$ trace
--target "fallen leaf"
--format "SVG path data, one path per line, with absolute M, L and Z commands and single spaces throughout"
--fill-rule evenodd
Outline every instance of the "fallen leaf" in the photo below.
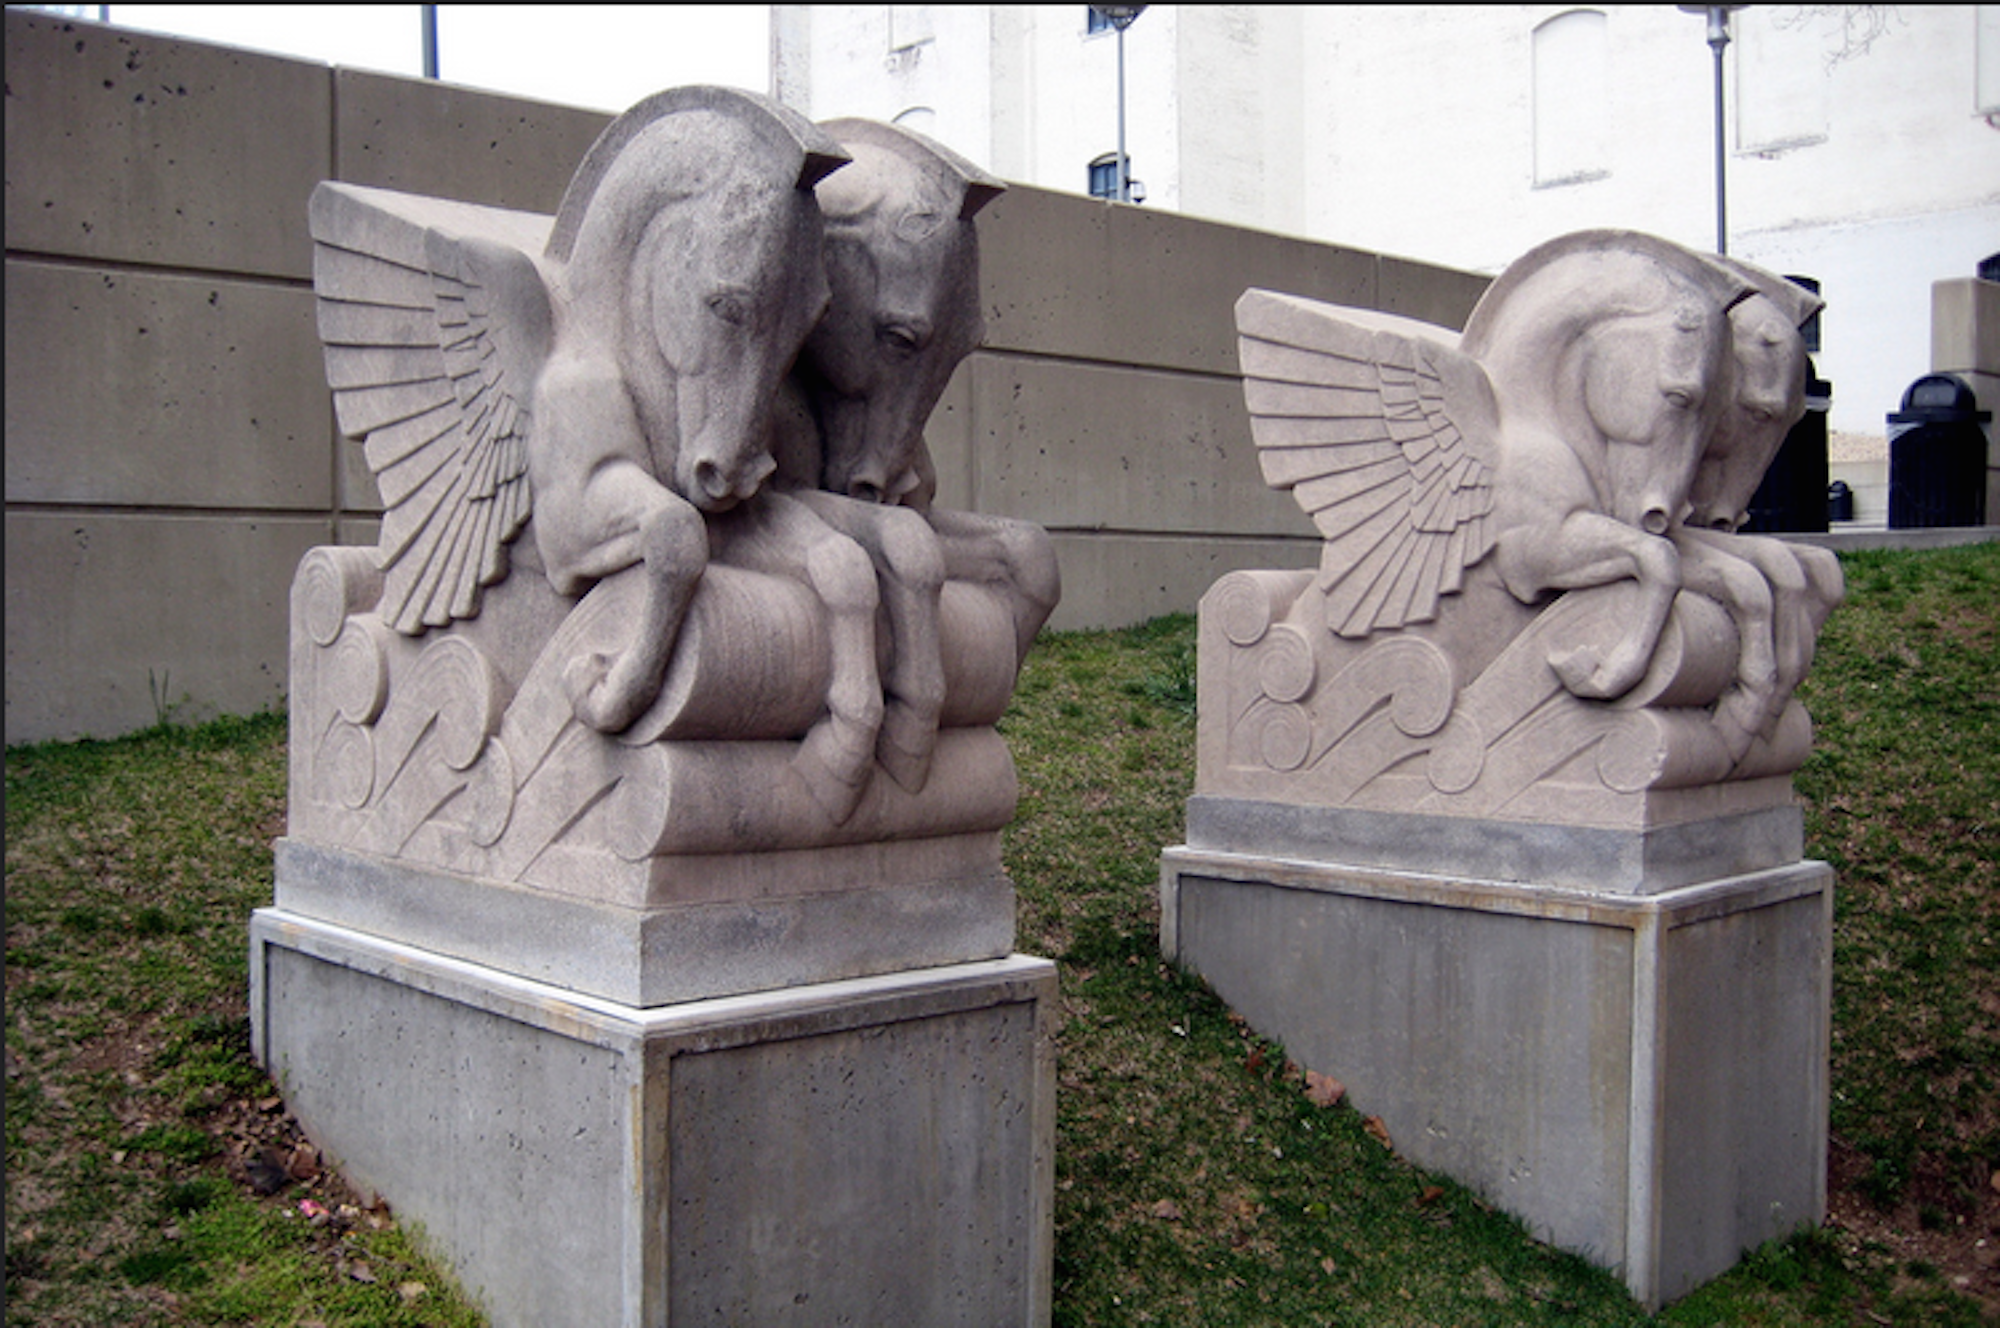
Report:
M 1330 1276 L 1336 1272 L 1337 1266 L 1335 1261 L 1331 1256 L 1323 1258 L 1320 1265 L 1324 1273 Z
M 246 1173 L 252 1187 L 258 1194 L 267 1196 L 275 1194 L 291 1183 L 291 1177 L 287 1165 L 287 1159 L 272 1149 L 267 1148 L 260 1151 L 258 1155 L 246 1160 L 245 1167 Z
M 1345 1095 L 1346 1089 L 1338 1079 L 1309 1070 L 1305 1073 L 1305 1092 L 1310 1101 L 1321 1107 L 1335 1106 Z
M 1262 1048 L 1253 1048 L 1246 1059 L 1246 1069 L 1253 1074 L 1260 1072 L 1265 1063 L 1266 1057 Z
M 1184 1215 L 1176 1203 L 1169 1199 L 1161 1199 L 1151 1206 L 1151 1214 L 1156 1218 L 1167 1221 L 1180 1221 Z
M 414 1281 L 407 1281 L 399 1284 L 398 1289 L 399 1294 L 405 1303 L 413 1303 L 425 1296 L 428 1291 L 426 1284 Z
M 1423 1188 L 1416 1200 L 1417 1206 L 1428 1206 L 1442 1198 L 1445 1192 L 1442 1186 L 1431 1185 Z
M 292 1152 L 287 1164 L 288 1174 L 294 1179 L 302 1182 L 309 1181 L 317 1177 L 320 1171 L 318 1150 L 310 1145 L 301 1145 Z
M 1382 1119 L 1378 1116 L 1369 1116 L 1363 1121 L 1364 1129 L 1368 1134 L 1376 1139 L 1386 1148 L 1393 1150 L 1393 1146 L 1390 1135 Z
M 2000 1171 L 1995 1171 L 1990 1178 L 1990 1185 L 1996 1192 L 2000 1192 Z
M 357 1260 L 350 1263 L 347 1268 L 347 1274 L 352 1280 L 367 1284 L 374 1284 L 379 1280 L 365 1261 Z

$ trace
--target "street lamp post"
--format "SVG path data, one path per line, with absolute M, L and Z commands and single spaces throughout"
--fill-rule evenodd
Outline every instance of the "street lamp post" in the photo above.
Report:
M 439 78 L 437 8 L 435 4 L 420 5 L 421 19 L 423 75 L 426 79 L 435 80 Z
M 1746 7 L 1741 4 L 1707 5 L 1682 4 L 1677 7 L 1685 12 L 1704 15 L 1707 21 L 1707 41 L 1713 53 L 1713 101 L 1717 254 L 1727 254 L 1727 243 L 1725 164 L 1724 51 L 1729 42 L 1729 14 Z
M 1118 167 L 1118 201 L 1131 202 L 1129 158 L 1126 149 L 1125 73 L 1124 40 L 1125 31 L 1145 9 L 1146 5 L 1091 5 L 1093 9 L 1112 25 L 1116 33 L 1117 49 L 1118 113 L 1117 151 Z

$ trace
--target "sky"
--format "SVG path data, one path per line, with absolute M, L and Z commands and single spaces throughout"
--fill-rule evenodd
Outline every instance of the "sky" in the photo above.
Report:
M 445 82 L 615 113 L 664 88 L 696 83 L 718 83 L 767 93 L 769 84 L 768 5 L 506 5 L 440 4 L 438 8 L 439 76 Z M 422 75 L 422 5 L 182 5 L 114 4 L 103 7 L 114 25 L 411 77 Z M 74 6 L 70 12 L 96 19 L 100 6 Z

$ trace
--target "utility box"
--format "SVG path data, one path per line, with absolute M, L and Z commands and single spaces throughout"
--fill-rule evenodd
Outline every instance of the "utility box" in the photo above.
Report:
M 1928 374 L 1916 380 L 1905 393 L 1900 411 L 1887 415 L 1889 446 L 1889 528 L 1980 526 L 1985 523 L 1987 451 L 1986 427 L 1992 412 L 1980 409 L 1973 389 L 1955 374 Z

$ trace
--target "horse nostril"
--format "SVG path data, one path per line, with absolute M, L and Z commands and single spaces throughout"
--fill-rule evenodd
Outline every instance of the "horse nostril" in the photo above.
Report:
M 1711 519 L 1709 523 L 1710 528 L 1716 531 L 1724 533 L 1734 533 L 1738 523 L 1735 519 L 1724 516 L 1719 516 Z
M 1644 513 L 1641 520 L 1641 526 L 1647 533 L 1657 536 L 1665 535 L 1669 526 L 1669 518 L 1664 509 L 1657 507 L 1649 507 Z
M 701 497 L 714 501 L 731 496 L 731 487 L 721 468 L 712 461 L 704 459 L 696 463 L 693 469 L 694 485 Z
M 849 486 L 849 496 L 860 501 L 879 504 L 883 501 L 883 492 L 879 486 L 869 481 L 853 481 Z

